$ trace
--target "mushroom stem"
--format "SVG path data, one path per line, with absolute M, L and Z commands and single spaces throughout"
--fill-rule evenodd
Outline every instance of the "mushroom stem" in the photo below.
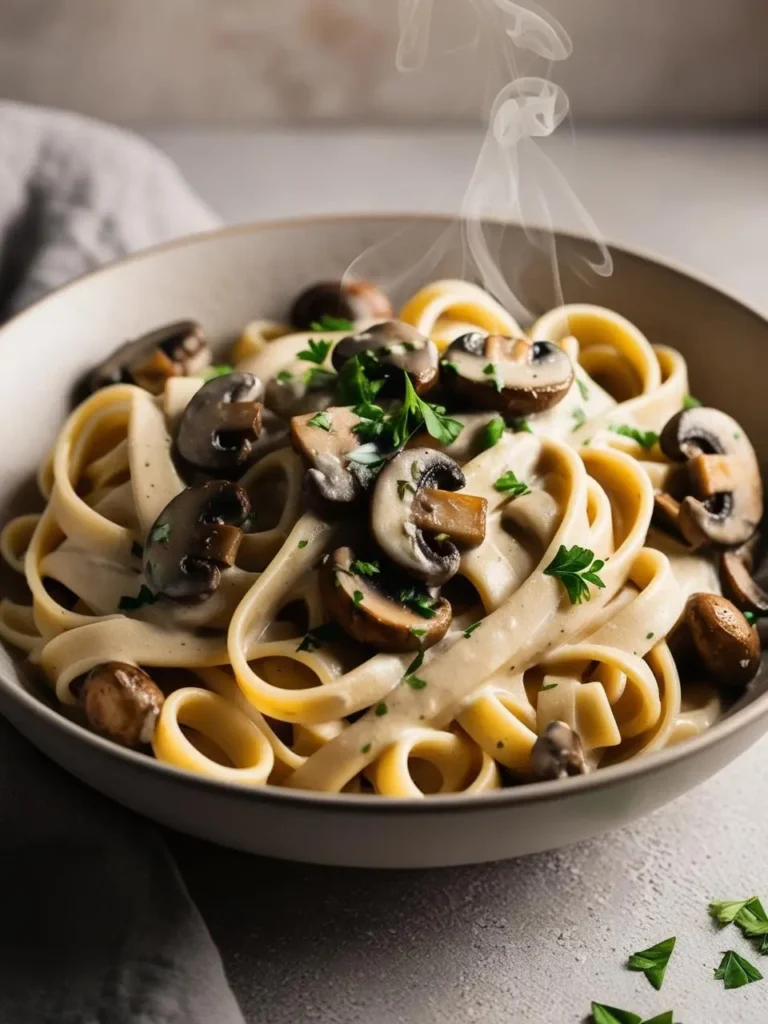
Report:
M 244 532 L 240 528 L 223 524 L 215 524 L 210 528 L 210 532 L 200 537 L 195 549 L 191 554 L 214 562 L 219 565 L 229 567 L 234 565 Z
M 485 540 L 486 525 L 487 499 L 473 495 L 432 488 L 421 488 L 414 497 L 411 510 L 411 521 L 419 528 L 431 531 L 439 535 L 444 534 L 455 542 L 467 546 L 477 546 Z

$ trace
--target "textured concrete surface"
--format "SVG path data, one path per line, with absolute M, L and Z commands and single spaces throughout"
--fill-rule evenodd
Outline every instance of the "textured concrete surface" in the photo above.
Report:
M 226 969 L 251 1024 L 582 1024 L 594 999 L 651 1017 L 671 1008 L 680 1024 L 743 1024 L 768 1020 L 768 980 L 727 993 L 712 975 L 725 949 L 733 948 L 768 968 L 733 927 L 719 934 L 706 915 L 709 899 L 768 895 L 768 739 L 716 777 L 677 802 L 621 832 L 575 847 L 508 863 L 438 871 L 379 873 L 281 864 L 222 850 L 180 836 L 168 836 L 190 887 L 222 951 Z M 562 146 L 557 159 L 570 164 L 572 183 L 606 235 L 619 242 L 642 246 L 708 274 L 767 312 L 768 139 L 751 136 L 602 135 L 581 137 L 574 154 Z M 153 136 L 178 162 L 206 199 L 229 220 L 335 210 L 456 208 L 478 141 L 469 135 L 218 135 L 168 132 Z M 642 976 L 623 969 L 628 955 L 674 934 L 679 940 L 660 994 Z
M 472 120 L 479 109 L 489 59 L 466 48 L 475 33 L 468 0 L 438 0 L 434 4 L 434 57 L 423 75 L 396 75 L 393 61 L 398 34 L 397 0 L 61 0 L 0 0 L 0 96 L 65 107 L 111 119 L 136 122 L 281 124 L 322 120 L 392 123 Z M 764 117 L 768 114 L 768 65 L 763 55 L 768 26 L 768 8 L 763 0 L 652 0 L 617 3 L 613 0 L 547 0 L 541 5 L 561 21 L 574 40 L 574 56 L 555 72 L 570 94 L 578 118 L 677 118 Z M 522 54 L 519 74 L 530 74 L 530 61 Z

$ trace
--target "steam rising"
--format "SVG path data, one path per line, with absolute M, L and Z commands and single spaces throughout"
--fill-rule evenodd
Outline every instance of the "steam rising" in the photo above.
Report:
M 508 254 L 503 270 L 499 263 L 500 235 L 496 229 L 493 243 L 483 221 L 514 221 L 522 225 L 530 245 L 547 254 L 556 301 L 563 301 L 553 223 L 573 228 L 587 240 L 580 250 L 584 266 L 576 269 L 606 276 L 612 272 L 612 260 L 595 224 L 543 147 L 546 141 L 568 116 L 569 102 L 564 90 L 548 78 L 553 63 L 566 59 L 572 52 L 571 42 L 563 27 L 535 3 L 520 4 L 511 0 L 465 0 L 477 19 L 478 36 L 469 42 L 489 68 L 488 95 L 493 97 L 487 111 L 487 132 L 462 204 L 460 226 L 464 242 L 465 276 L 476 279 L 517 318 L 530 319 L 534 313 L 525 304 L 524 278 L 532 256 L 530 250 L 518 252 L 516 265 L 510 268 Z M 433 0 L 398 0 L 400 38 L 396 56 L 397 70 L 415 73 L 428 59 L 433 15 Z M 401 235 L 365 252 L 348 271 L 364 277 L 368 258 L 395 244 L 400 250 L 399 264 L 403 269 L 397 283 L 421 284 L 446 251 L 452 232 L 443 230 L 420 259 Z M 546 62 L 541 75 L 523 74 L 519 59 Z

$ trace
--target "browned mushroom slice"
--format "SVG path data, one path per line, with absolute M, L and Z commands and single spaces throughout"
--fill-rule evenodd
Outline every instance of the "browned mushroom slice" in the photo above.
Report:
M 340 318 L 352 321 L 363 319 L 386 319 L 393 315 L 392 305 L 388 297 L 375 285 L 366 281 L 345 280 L 321 282 L 309 287 L 298 296 L 291 310 L 290 321 L 301 330 L 310 330 L 317 323 L 328 317 L 335 319 Z
M 688 599 L 681 622 L 680 628 L 687 632 L 705 671 L 710 678 L 722 685 L 735 688 L 743 688 L 753 679 L 759 668 L 761 651 L 758 633 L 747 621 L 743 614 L 727 599 L 711 593 L 695 593 Z
M 258 378 L 248 373 L 233 373 L 210 380 L 191 398 L 181 418 L 176 443 L 179 454 L 192 466 L 210 473 L 231 474 L 242 470 L 253 460 L 254 448 L 262 433 L 262 406 L 263 386 Z
M 88 674 L 79 692 L 79 699 L 84 709 L 89 725 L 96 731 L 125 746 L 133 747 L 150 742 L 165 696 L 149 675 L 134 665 L 116 661 L 98 664 Z
M 682 499 L 677 520 L 678 529 L 696 547 L 705 542 L 727 545 L 744 543 L 754 533 L 762 516 L 763 500 L 760 472 L 754 449 L 738 423 L 720 410 L 704 407 L 694 407 L 677 413 L 665 426 L 660 437 L 660 446 L 667 457 L 675 461 L 686 461 L 690 486 L 694 493 Z
M 294 449 L 303 456 L 308 465 L 307 480 L 310 491 L 325 502 L 345 505 L 358 499 L 373 478 L 373 471 L 363 463 L 355 461 L 349 457 L 361 449 L 360 439 L 353 429 L 361 420 L 349 407 L 331 407 L 317 414 L 307 414 L 291 418 L 291 437 Z
M 684 544 L 689 544 L 693 547 L 698 547 L 706 540 L 699 534 L 695 535 L 691 534 L 692 540 L 682 534 L 679 522 L 681 503 L 671 495 L 664 492 L 654 494 L 653 524 L 671 535 Z
M 473 405 L 497 410 L 508 416 L 526 416 L 544 411 L 556 405 L 567 393 L 573 381 L 574 373 L 572 364 L 566 353 L 551 341 L 533 342 L 496 335 L 485 336 L 479 333 L 469 333 L 455 340 L 448 348 L 443 356 L 441 378 L 443 385 L 469 400 Z
M 581 740 L 577 733 L 566 724 L 560 721 L 554 721 L 549 723 L 534 744 L 530 757 L 531 770 L 535 778 L 541 780 L 561 779 L 587 773 L 588 767 L 585 761 Z
M 407 372 L 417 393 L 422 394 L 435 384 L 439 376 L 439 353 L 435 344 L 411 326 L 400 321 L 393 320 L 372 326 L 365 331 L 342 339 L 335 347 L 332 354 L 332 365 L 339 371 L 349 359 L 366 352 L 373 353 L 384 371 L 391 370 Z M 398 395 L 402 390 L 402 373 L 395 373 L 392 380 Z M 389 393 L 386 384 L 381 392 L 382 396 Z
M 761 614 L 768 613 L 768 594 L 753 577 L 755 552 L 760 542 L 759 534 L 755 533 L 751 539 L 736 550 L 724 552 L 720 560 L 720 579 L 726 594 L 737 606 L 741 610 Z
M 151 591 L 179 601 L 199 601 L 209 596 L 220 585 L 222 568 L 233 566 L 242 537 L 242 529 L 251 512 L 251 505 L 246 492 L 236 484 L 220 480 L 188 488 L 175 497 L 161 513 L 149 533 L 144 549 L 143 564 L 146 580 Z
M 348 634 L 360 642 L 371 645 L 382 651 L 397 652 L 425 650 L 438 642 L 446 634 L 452 619 L 451 604 L 443 598 L 433 599 L 424 594 L 421 601 L 403 601 L 398 590 L 390 590 L 389 582 L 377 574 L 356 572 L 357 564 L 353 550 L 345 546 L 336 550 L 325 562 L 320 572 L 321 592 L 326 610 L 331 617 Z
M 168 379 L 174 376 L 189 376 L 199 373 L 211 363 L 211 353 L 205 340 L 201 326 L 194 321 L 188 320 L 168 324 L 123 345 L 93 371 L 89 380 L 90 391 L 116 383 L 133 383 L 154 394 L 161 394 Z
M 465 486 L 465 477 L 458 465 L 445 454 L 429 448 L 416 448 L 402 451 L 381 470 L 375 484 L 370 507 L 371 532 L 377 543 L 394 563 L 432 587 L 446 583 L 458 570 L 461 556 L 455 543 L 478 544 L 484 539 L 487 501 L 476 496 L 448 494 Z

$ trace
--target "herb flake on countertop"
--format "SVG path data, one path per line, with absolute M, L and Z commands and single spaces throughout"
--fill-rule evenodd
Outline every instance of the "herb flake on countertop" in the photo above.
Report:
M 722 980 L 726 989 L 738 988 L 763 979 L 762 975 L 755 966 L 735 951 L 729 950 L 724 953 L 722 961 L 714 973 L 715 980 Z
M 675 947 L 676 937 L 671 937 L 647 949 L 634 953 L 629 957 L 628 964 L 629 970 L 643 972 L 650 983 L 657 990 L 661 989 L 668 964 Z

